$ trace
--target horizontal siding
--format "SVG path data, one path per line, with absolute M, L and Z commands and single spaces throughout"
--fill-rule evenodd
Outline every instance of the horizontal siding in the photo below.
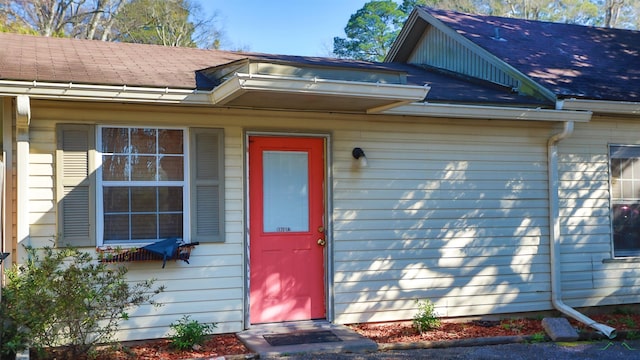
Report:
M 130 263 L 123 264 L 129 269 L 127 276 L 129 281 L 143 281 L 154 277 L 157 285 L 165 286 L 165 291 L 154 298 L 162 307 L 142 306 L 130 312 L 130 319 L 122 323 L 117 337 L 122 340 L 134 340 L 168 336 L 170 324 L 187 315 L 200 322 L 217 323 L 216 333 L 241 331 L 244 326 L 244 240 L 243 147 L 242 130 L 229 119 L 212 122 L 210 116 L 200 116 L 192 117 L 190 122 L 181 122 L 181 126 L 204 126 L 221 127 L 225 129 L 225 242 L 218 244 L 201 244 L 193 249 L 188 264 L 181 261 L 169 261 L 163 270 L 160 262 Z M 29 199 L 31 244 L 35 246 L 52 246 L 56 233 L 54 163 L 56 122 L 71 122 L 91 118 L 91 113 L 69 109 L 63 111 L 53 107 L 48 111 L 37 107 L 35 101 L 30 129 Z M 108 119 L 127 118 L 137 118 L 136 112 L 126 112 L 106 115 L 101 123 L 117 123 Z M 153 125 L 170 124 L 175 125 L 170 115 L 164 115 L 168 120 L 162 121 L 162 116 L 156 118 Z
M 374 122 L 363 116 L 354 116 L 258 112 L 254 115 L 234 111 L 164 107 L 162 112 L 143 106 L 94 107 L 78 103 L 78 109 L 34 101 L 31 131 L 29 195 L 31 241 L 35 246 L 49 244 L 56 231 L 54 180 L 54 124 L 59 121 L 109 123 L 174 124 L 179 117 L 181 125 L 225 128 L 225 243 L 200 245 L 194 248 L 189 264 L 170 261 L 163 270 L 158 262 L 127 264 L 131 282 L 154 277 L 168 289 L 156 299 L 165 305 L 159 308 L 144 306 L 133 312 L 118 336 L 125 340 L 166 336 L 169 325 L 186 313 L 201 322 L 218 322 L 217 332 L 240 331 L 245 325 L 245 244 L 244 131 L 256 129 L 280 131 L 294 130 L 331 133 L 331 232 L 333 313 L 335 322 L 344 323 L 411 319 L 416 311 L 415 299 L 431 298 L 442 316 L 451 316 L 543 310 L 550 308 L 546 143 L 552 124 L 493 121 L 480 122 L 445 119 L 410 119 L 398 126 L 403 118 L 376 116 Z M 632 121 L 595 120 L 592 124 L 576 124 L 576 134 L 560 144 L 562 262 L 564 298 L 570 305 L 583 306 L 629 301 L 640 292 L 639 282 L 624 277 L 637 277 L 635 266 L 622 263 L 601 263 L 611 255 L 606 142 L 623 143 L 637 139 Z M 370 166 L 357 168 L 350 154 L 354 147 L 364 148 Z M 616 131 L 603 131 L 615 124 Z
M 637 263 L 611 262 L 604 263 L 603 260 L 612 258 L 612 241 L 610 216 L 608 144 L 639 144 L 640 128 L 636 119 L 599 117 L 595 117 L 590 123 L 576 124 L 574 135 L 560 143 L 559 151 L 561 223 L 561 263 L 563 298 L 571 306 L 586 306 L 609 305 L 640 302 L 640 271 Z
M 475 128 L 470 122 L 433 122 L 404 128 L 373 123 L 360 131 L 335 131 L 334 136 L 333 221 L 334 283 L 336 320 L 341 323 L 411 319 L 416 311 L 416 299 L 431 299 L 442 316 L 454 316 L 547 309 L 550 304 L 546 143 L 550 128 L 532 123 L 526 132 L 503 123 L 487 123 Z M 355 146 L 364 148 L 368 161 L 367 168 L 355 168 L 349 152 Z

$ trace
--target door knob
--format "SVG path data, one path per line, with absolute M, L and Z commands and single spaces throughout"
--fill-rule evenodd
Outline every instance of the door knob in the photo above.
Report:
M 323 239 L 318 239 L 317 242 L 317 244 L 321 246 L 325 246 L 326 245 L 326 241 Z

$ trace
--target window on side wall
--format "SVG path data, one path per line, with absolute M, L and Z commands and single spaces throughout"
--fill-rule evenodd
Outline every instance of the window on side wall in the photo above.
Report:
M 640 256 L 640 146 L 627 146 L 611 145 L 610 150 L 610 170 L 611 192 L 611 213 L 614 251 L 614 257 Z
M 136 246 L 175 236 L 187 242 L 224 242 L 223 175 L 223 134 L 221 129 L 94 126 L 67 124 L 60 124 L 57 131 L 56 172 L 57 182 L 59 245 L 88 246 Z

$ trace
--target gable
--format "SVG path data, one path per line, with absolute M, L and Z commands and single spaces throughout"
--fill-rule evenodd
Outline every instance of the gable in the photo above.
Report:
M 460 34 L 421 8 L 417 8 L 410 16 L 401 34 L 387 57 L 386 61 L 399 61 L 429 68 L 439 69 L 452 73 L 490 83 L 510 90 L 515 93 L 531 96 L 543 100 L 555 100 L 554 94 L 542 87 L 527 76 Z M 494 37 L 496 42 L 503 42 L 498 32 Z
M 640 61 L 640 32 L 627 30 L 598 28 L 576 25 L 468 14 L 436 9 L 417 8 L 407 22 L 407 27 L 414 26 L 421 32 L 406 30 L 403 38 L 399 37 L 388 59 L 394 61 L 403 61 L 439 68 L 502 85 L 514 87 L 518 92 L 528 94 L 538 93 L 547 97 L 626 101 L 640 101 L 640 71 L 637 66 Z

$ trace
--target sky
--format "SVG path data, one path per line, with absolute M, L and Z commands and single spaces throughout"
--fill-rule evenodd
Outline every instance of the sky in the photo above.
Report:
M 313 56 L 331 56 L 334 36 L 345 37 L 344 29 L 351 15 L 361 8 L 369 0 L 196 0 L 210 16 L 217 10 L 217 22 L 225 34 L 222 45 L 222 49 L 233 50 L 241 50 L 274 54 Z

